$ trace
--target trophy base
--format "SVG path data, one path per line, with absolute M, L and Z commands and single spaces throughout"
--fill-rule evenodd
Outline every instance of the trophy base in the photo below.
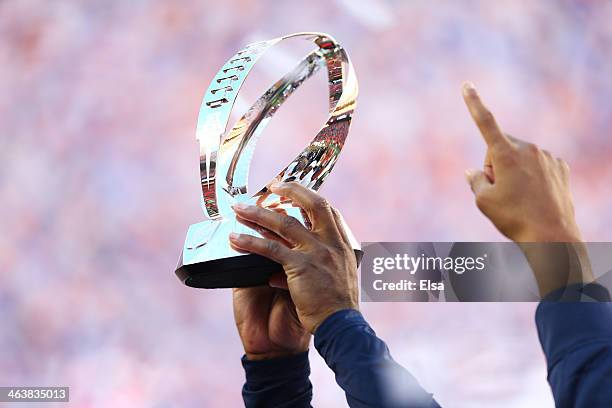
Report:
M 180 266 L 175 272 L 177 276 L 185 285 L 196 288 L 204 288 L 208 289 L 221 288 L 246 287 L 267 285 L 271 275 L 278 272 L 284 272 L 281 265 L 262 256 L 254 254 L 249 254 L 228 258 L 218 259 Z
M 189 226 L 184 246 L 176 269 L 175 274 L 185 285 L 196 288 L 223 288 L 246 287 L 267 285 L 270 278 L 274 273 L 284 273 L 282 265 L 260 255 L 239 253 L 229 246 L 229 234 L 233 232 L 247 234 L 258 234 L 248 227 L 236 221 L 234 217 L 230 215 L 220 220 L 208 220 Z M 350 238 L 358 266 L 363 255 L 359 243 L 355 240 L 347 225 L 345 230 Z M 287 214 L 295 217 L 303 223 L 299 208 L 292 207 L 286 209 Z
M 267 285 L 270 278 L 274 273 L 285 273 L 281 265 L 262 256 L 254 254 L 249 254 L 229 258 L 217 259 L 209 261 L 186 265 L 180 265 L 176 271 L 176 276 L 186 285 L 190 287 L 207 289 L 224 288 L 247 287 Z M 357 262 L 359 266 L 364 251 L 354 249 L 355 255 Z

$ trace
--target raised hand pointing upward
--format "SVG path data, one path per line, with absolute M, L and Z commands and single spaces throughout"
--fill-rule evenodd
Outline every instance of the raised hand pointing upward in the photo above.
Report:
M 484 171 L 472 169 L 466 171 L 466 177 L 474 193 L 478 208 L 490 219 L 500 232 L 515 242 L 576 242 L 582 239 L 575 220 L 573 203 L 569 187 L 569 167 L 565 161 L 554 157 L 534 144 L 525 142 L 507 135 L 501 129 L 494 116 L 484 105 L 477 91 L 471 83 L 467 82 L 463 84 L 463 97 L 470 113 L 487 145 L 487 152 Z

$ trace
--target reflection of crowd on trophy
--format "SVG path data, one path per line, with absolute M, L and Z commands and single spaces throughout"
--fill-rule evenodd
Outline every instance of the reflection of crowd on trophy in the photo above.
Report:
M 347 134 L 340 131 L 343 140 L 337 140 L 338 126 L 348 126 L 347 121 L 333 123 L 322 130 L 313 143 L 290 164 L 287 169 L 288 176 L 284 177 L 284 181 L 295 181 L 317 190 L 331 171 L 340 152 Z
M 611 141 L 612 60 L 609 56 L 611 7 L 598 2 L 473 1 L 468 8 L 463 2 L 324 1 L 294 2 L 231 0 L 213 3 L 194 1 L 107 2 L 7 1 L 0 3 L 0 113 L 3 133 L 0 139 L 0 310 L 4 329 L 0 331 L 0 385 L 71 385 L 71 404 L 96 407 L 203 406 L 239 406 L 243 372 L 233 356 L 240 351 L 226 291 L 201 292 L 184 288 L 172 274 L 187 226 L 204 218 L 199 201 L 195 123 L 203 92 L 218 69 L 242 44 L 325 24 L 350 54 L 360 82 L 360 97 L 347 143 L 338 163 L 322 192 L 343 214 L 358 239 L 365 241 L 473 240 L 500 239 L 493 227 L 478 213 L 462 178 L 463 170 L 480 160 L 483 150 L 458 92 L 462 79 L 473 79 L 510 132 L 528 137 L 566 159 L 572 168 L 572 186 L 579 205 L 578 216 L 586 240 L 610 241 L 612 228 Z M 400 361 L 408 362 L 414 354 L 436 356 L 429 364 L 413 367 L 425 386 L 436 380 L 438 396 L 492 407 L 501 395 L 509 406 L 526 406 L 525 401 L 544 401 L 540 406 L 552 406 L 543 372 L 545 367 L 533 328 L 533 304 L 497 305 L 459 304 L 432 305 L 363 304 L 364 313 L 372 318 Z M 344 406 L 344 397 L 321 362 L 313 358 L 314 406 Z M 291 178 L 325 177 L 342 141 L 331 141 L 326 154 L 299 157 Z M 314 132 L 303 123 L 324 101 L 305 100 L 303 109 L 284 123 L 288 134 Z M 427 344 L 411 340 L 406 334 L 416 325 L 433 340 Z M 273 66 L 261 88 L 265 89 L 285 73 Z M 274 146 L 279 157 L 293 158 L 296 152 L 280 142 Z M 298 61 L 303 55 L 280 54 L 277 61 Z

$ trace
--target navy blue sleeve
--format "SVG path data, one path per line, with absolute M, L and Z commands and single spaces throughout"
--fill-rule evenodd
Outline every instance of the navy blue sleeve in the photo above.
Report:
M 314 342 L 315 347 L 335 374 L 337 382 L 345 392 L 348 404 L 351 408 L 372 407 L 439 407 L 431 395 L 424 390 L 410 373 L 392 359 L 387 346 L 375 333 L 359 311 L 347 309 L 335 313 L 329 317 L 316 329 Z
M 245 407 L 252 408 L 258 407 L 293 408 L 311 408 L 312 386 L 309 380 L 310 370 L 307 351 L 293 356 L 266 360 L 248 360 L 246 356 L 242 356 L 242 363 L 246 376 L 246 382 L 243 387 L 242 394 Z
M 561 298 L 565 300 L 576 300 L 587 295 L 591 302 L 550 302 L 545 300 L 539 304 L 536 313 L 536 323 L 541 344 L 547 360 L 548 378 L 557 407 L 585 408 L 590 407 L 612 407 L 612 306 L 608 292 L 600 285 L 576 285 L 564 289 Z M 560 292 L 556 292 L 546 298 L 559 298 Z

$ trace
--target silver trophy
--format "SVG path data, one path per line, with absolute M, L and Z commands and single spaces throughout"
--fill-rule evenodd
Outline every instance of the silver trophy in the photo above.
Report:
M 260 236 L 257 232 L 236 221 L 231 205 L 240 201 L 283 212 L 310 226 L 300 209 L 270 191 L 268 187 L 274 181 L 293 181 L 317 191 L 331 172 L 347 136 L 356 102 L 358 87 L 353 67 L 346 52 L 331 36 L 321 33 L 298 33 L 270 40 L 251 44 L 239 51 L 218 71 L 204 97 L 199 114 L 196 133 L 200 146 L 200 173 L 203 210 L 208 219 L 190 226 L 175 274 L 188 286 L 203 288 L 216 288 L 254 286 L 267 284 L 270 275 L 283 270 L 282 266 L 266 258 L 253 254 L 241 254 L 229 246 L 229 234 L 233 232 Z M 282 104 L 302 83 L 322 67 L 327 69 L 329 88 L 329 119 L 306 148 L 268 184 L 254 195 L 247 194 L 248 169 L 258 136 Z M 271 86 L 229 130 L 227 126 L 236 97 L 248 74 L 264 52 L 278 43 L 291 38 L 298 38 L 314 42 L 317 47 L 311 52 L 291 71 Z M 346 227 L 359 262 L 362 253 L 359 244 Z

